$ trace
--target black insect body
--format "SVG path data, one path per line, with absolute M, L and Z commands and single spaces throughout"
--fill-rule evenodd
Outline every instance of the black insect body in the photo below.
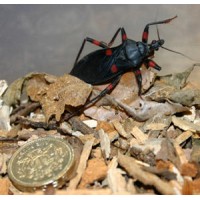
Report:
M 161 67 L 154 62 L 151 58 L 153 57 L 155 49 L 157 51 L 164 44 L 164 40 L 160 39 L 158 34 L 158 40 L 153 40 L 149 45 L 148 42 L 149 26 L 154 25 L 168 23 L 172 20 L 178 16 L 175 17 L 161 21 L 150 23 L 145 26 L 142 37 L 142 41 L 137 42 L 133 40 L 127 38 L 124 28 L 119 28 L 111 40 L 108 44 L 96 40 L 91 38 L 85 38 L 80 49 L 78 54 L 73 68 L 70 74 L 75 76 L 81 79 L 90 84 L 95 85 L 106 83 L 110 83 L 96 98 L 91 100 L 90 102 L 95 100 L 103 96 L 110 91 L 116 86 L 120 79 L 121 75 L 129 71 L 133 71 L 136 77 L 139 89 L 138 94 L 141 95 L 142 79 L 140 68 L 143 63 L 147 68 L 151 67 L 161 71 Z M 86 41 L 96 45 L 102 48 L 87 55 L 80 60 L 78 60 L 84 47 Z M 119 46 L 111 47 L 119 32 L 121 32 L 122 42 Z

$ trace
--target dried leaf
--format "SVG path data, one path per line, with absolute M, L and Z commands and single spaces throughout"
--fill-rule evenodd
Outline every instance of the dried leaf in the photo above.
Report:
M 145 94 L 145 97 L 152 99 L 150 100 L 159 101 L 157 102 L 162 101 L 166 99 L 168 99 L 174 102 L 179 103 L 186 106 L 190 106 L 192 105 L 199 104 L 200 100 L 200 91 L 197 89 L 192 88 L 186 89 L 182 89 L 186 84 L 187 79 L 194 67 L 193 65 L 192 67 L 183 72 L 167 75 L 159 77 L 156 81 L 154 86 L 149 90 L 147 94 Z
M 35 76 L 46 76 L 46 74 L 44 73 L 29 73 L 23 77 L 16 80 L 12 83 L 9 86 L 3 96 L 3 100 L 5 103 L 5 104 L 10 106 L 19 104 L 21 97 L 24 85 L 26 84 L 26 81 L 34 77 Z
M 158 83 L 152 87 L 145 95 L 145 98 L 148 99 L 155 100 L 153 101 L 161 102 L 166 99 L 169 99 L 170 95 L 174 93 L 174 92 L 178 90 L 174 87 L 169 85 L 167 85 L 163 83 Z
M 181 104 L 186 106 L 199 105 L 200 103 L 200 90 L 193 88 L 189 89 L 185 89 L 177 91 L 174 91 L 174 92 L 170 94 L 169 99 L 173 101 Z
M 23 87 L 24 82 L 26 79 L 26 77 L 24 77 L 16 80 L 11 84 L 10 84 L 3 96 L 3 101 L 4 101 L 6 105 L 10 106 L 19 104 L 20 98 L 21 100 L 21 95 Z
M 110 121 L 116 119 L 121 119 L 121 118 L 120 114 L 115 115 L 117 114 L 116 113 L 115 109 L 110 108 L 108 109 L 104 107 L 101 107 L 93 106 L 91 107 L 86 109 L 84 112 L 85 115 L 96 120 L 103 121 Z
M 42 74 L 38 74 L 36 75 L 32 75 L 31 79 L 27 82 L 27 93 L 33 101 L 39 101 L 42 106 L 47 122 L 51 116 L 55 115 L 57 121 L 59 121 L 60 117 L 63 113 L 65 110 L 65 106 L 71 106 L 76 107 L 84 104 L 86 101 L 92 89 L 90 85 L 85 83 L 79 79 L 70 75 L 66 74 L 58 78 L 53 77 Z
M 174 87 L 178 89 L 180 89 L 184 87 L 189 76 L 193 70 L 194 69 L 194 65 L 190 67 L 183 72 L 171 74 L 163 76 L 161 76 L 159 77 L 159 81 L 167 85 L 173 86 Z
M 115 98 L 127 104 L 129 104 L 133 101 L 138 98 L 138 85 L 134 75 L 133 72 L 128 72 L 124 74 L 123 74 L 121 78 L 119 83 L 112 92 L 111 95 Z M 149 89 L 154 82 L 156 74 L 153 72 L 149 70 L 143 65 L 141 68 L 142 80 L 142 88 L 143 92 Z
M 51 116 L 55 115 L 56 120 L 59 121 L 62 114 L 64 113 L 66 106 L 70 106 L 77 107 L 84 104 L 86 101 L 92 89 L 91 85 L 85 83 L 79 79 L 70 75 L 67 74 L 60 77 L 54 83 L 50 84 L 46 90 L 46 94 L 43 95 L 40 101 L 43 110 L 46 117 L 47 122 Z
M 140 107 L 129 106 L 117 100 L 116 100 L 119 106 L 123 108 L 126 112 L 136 120 L 139 121 L 145 121 L 153 117 L 159 113 L 161 115 L 159 116 L 166 115 L 173 115 L 174 113 L 178 113 L 188 111 L 189 109 L 185 107 L 180 104 L 167 101 L 164 103 L 160 103 L 152 101 L 145 101 L 140 99 L 138 104 L 139 106 Z
M 48 77 L 49 76 L 51 75 L 39 74 L 35 74 L 27 81 L 26 86 L 26 90 L 27 94 L 31 99 L 33 101 L 37 101 L 35 102 L 41 101 L 42 97 L 46 94 L 47 89 L 50 83 L 50 82 L 46 81 L 49 80 Z M 58 78 L 54 77 L 54 81 L 56 81 L 56 79 Z

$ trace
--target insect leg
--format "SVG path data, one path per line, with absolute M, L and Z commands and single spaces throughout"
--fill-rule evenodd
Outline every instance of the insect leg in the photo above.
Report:
M 151 59 L 147 59 L 144 63 L 147 68 L 151 67 L 152 68 L 153 68 L 159 71 L 161 70 L 161 67 L 156 63 L 152 60 Z
M 147 43 L 148 41 L 149 30 L 149 26 L 154 25 L 160 24 L 164 24 L 168 23 L 177 17 L 176 15 L 175 17 L 160 21 L 156 22 L 153 22 L 146 25 L 144 30 L 143 33 L 142 38 L 142 42 Z
M 109 43 L 107 43 L 100 41 L 87 37 L 83 40 L 81 47 L 75 60 L 74 67 L 78 61 L 79 58 L 82 52 L 85 45 L 86 41 L 98 46 L 103 48 L 107 48 L 111 47 L 116 38 L 120 31 L 121 31 L 122 42 L 126 40 L 127 38 L 126 32 L 125 32 L 124 28 L 119 28 L 114 35 Z
M 72 117 L 81 113 L 86 107 L 88 105 L 98 100 L 102 97 L 104 96 L 112 90 L 118 83 L 121 77 L 121 75 L 120 75 L 116 77 L 105 89 L 100 92 L 101 93 L 89 101 L 85 103 L 85 105 L 81 107 L 81 108 L 74 112 L 69 115 L 65 120 L 67 120 Z
M 138 95 L 141 96 L 142 88 L 142 77 L 140 69 L 139 69 L 135 71 L 134 72 L 138 86 Z
M 75 66 L 82 52 L 85 45 L 86 41 L 98 46 L 102 47 L 103 48 L 107 48 L 108 47 L 107 44 L 106 44 L 103 42 L 98 41 L 94 39 L 87 37 L 83 40 L 83 41 L 80 49 L 76 58 L 74 65 Z
M 111 47 L 116 38 L 120 31 L 121 31 L 121 34 L 122 42 L 126 40 L 127 38 L 126 32 L 125 31 L 123 27 L 122 27 L 118 29 L 111 40 L 108 44 L 108 45 L 106 46 Z
M 118 83 L 121 77 L 121 75 L 120 75 L 116 77 L 105 89 L 100 92 L 100 94 L 95 97 L 85 104 L 87 105 L 93 102 L 94 102 L 104 96 L 108 93 L 113 90 L 113 89 Z

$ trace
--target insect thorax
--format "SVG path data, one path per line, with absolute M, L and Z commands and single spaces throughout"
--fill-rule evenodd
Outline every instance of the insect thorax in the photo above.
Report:
M 126 45 L 126 55 L 127 57 L 130 61 L 134 67 L 138 67 L 141 64 L 145 57 L 147 57 L 149 51 L 148 49 L 148 45 L 142 42 L 137 42 L 133 40 L 128 39 Z

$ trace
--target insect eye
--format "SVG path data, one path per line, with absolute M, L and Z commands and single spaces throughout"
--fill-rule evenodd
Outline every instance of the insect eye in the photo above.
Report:
M 159 42 L 161 46 L 164 44 L 164 40 L 162 38 Z
M 156 40 L 154 40 L 153 39 L 152 44 L 155 44 L 156 42 Z

